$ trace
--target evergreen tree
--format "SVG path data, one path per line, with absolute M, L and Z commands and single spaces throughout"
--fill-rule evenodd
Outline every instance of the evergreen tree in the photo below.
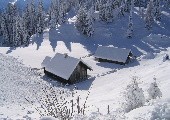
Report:
M 37 22 L 38 20 L 37 25 L 37 32 L 40 34 L 43 32 L 45 25 L 44 26 L 45 22 L 44 24 L 45 20 L 45 15 L 43 5 L 42 0 L 39 0 L 38 8 L 37 17 Z
M 95 11 L 99 11 L 100 0 L 96 0 L 94 6 Z
M 133 8 L 134 6 L 132 5 L 134 5 L 133 0 L 131 0 L 132 4 L 131 2 L 131 8 L 129 17 L 129 21 L 127 33 L 127 38 L 132 38 L 133 34 L 133 25 L 132 16 Z
M 124 11 L 126 12 L 130 12 L 131 6 L 131 0 L 126 0 Z
M 23 38 L 23 42 L 25 46 L 28 46 L 29 42 L 30 36 L 27 30 L 24 30 Z
M 85 34 L 89 37 L 93 35 L 94 31 L 93 25 L 93 21 L 92 17 L 91 12 L 88 12 L 86 19 L 85 26 L 84 27 L 83 34 Z
M 76 23 L 75 22 L 76 27 L 79 31 L 83 31 L 84 28 L 82 27 L 84 27 L 87 15 L 87 12 L 85 8 L 84 7 L 80 7 L 79 11 L 78 11 Z
M 124 12 L 125 6 L 125 2 L 126 1 L 122 0 L 119 8 L 118 17 L 124 16 L 125 13 Z
M 28 7 L 29 16 L 28 16 L 30 20 L 30 27 L 28 28 L 30 35 L 37 33 L 36 32 L 37 22 L 37 18 L 36 13 L 35 4 L 34 0 L 32 0 Z
M 150 85 L 149 90 L 148 88 L 149 99 L 156 99 L 158 97 L 162 97 L 162 93 L 159 88 L 156 82 L 156 79 L 155 77 L 154 79 L 155 81 L 152 83 Z
M 154 15 L 156 20 L 160 20 L 161 18 L 161 13 L 160 4 L 160 0 L 155 0 L 154 3 Z
M 16 18 L 16 22 L 15 26 L 16 24 L 15 29 L 15 35 L 14 46 L 20 46 L 21 45 L 22 37 L 23 34 L 21 32 L 21 23 L 20 25 L 21 20 L 19 15 L 17 15 Z
M 59 18 L 59 1 L 55 0 L 52 0 L 51 3 L 50 7 L 49 8 L 49 18 L 50 28 L 55 28 L 58 22 Z
M 54 11 L 51 11 L 51 15 L 50 26 L 51 29 L 55 29 L 56 27 L 56 23 L 57 25 L 56 21 L 56 17 Z
M 24 18 L 24 14 L 23 14 L 21 19 L 22 29 L 21 27 L 23 36 L 22 41 L 22 45 L 23 43 L 26 47 L 29 43 L 30 35 L 27 28 L 27 24 Z
M 112 1 L 110 0 L 104 2 L 106 4 L 102 4 L 103 2 L 100 2 L 99 7 L 99 18 L 100 20 L 108 23 L 113 21 L 114 16 L 113 13 Z
M 6 17 L 6 13 L 4 13 L 2 14 L 2 18 L 1 25 L 2 29 L 3 33 L 2 31 L 4 42 L 5 44 L 9 44 L 10 40 L 10 35 L 8 29 L 8 23 Z
M 66 10 L 66 7 L 65 9 L 64 3 L 61 3 L 59 9 L 59 18 L 58 23 L 61 24 L 65 22 L 65 18 L 66 12 L 65 14 Z
M 152 27 L 152 25 L 154 21 L 154 12 L 153 14 L 154 10 L 153 12 L 154 9 L 153 4 L 153 0 L 150 0 L 147 6 L 145 20 L 145 26 L 149 31 Z
M 13 45 L 15 40 L 15 36 L 16 32 L 15 34 L 16 26 L 16 20 L 17 12 L 17 8 L 15 4 L 9 3 L 7 7 L 6 14 L 5 12 L 6 16 L 7 24 L 9 36 L 10 40 L 9 38 L 9 44 L 12 45 Z
M 93 32 L 94 32 L 93 25 L 93 20 L 91 12 L 91 9 L 87 14 L 87 10 L 83 7 L 81 7 L 79 11 L 78 11 L 76 23 L 76 28 L 81 32 L 89 37 L 92 36 Z
M 23 18 L 24 24 L 25 29 L 28 31 L 29 35 L 33 35 L 31 33 L 30 26 L 31 28 L 31 22 L 29 12 L 29 5 L 27 4 L 25 11 L 23 14 Z
M 126 113 L 127 112 L 128 112 L 139 107 L 143 106 L 145 102 L 145 98 L 143 92 L 144 91 L 140 88 L 139 87 L 137 81 L 137 77 L 133 77 L 132 81 L 133 82 L 129 84 L 126 89 L 124 93 L 125 101 L 124 105 L 123 103 L 123 107 Z
M 4 35 L 3 34 L 2 28 L 1 24 L 0 25 L 0 36 Z M 1 23 L 2 23 L 2 14 L 0 12 L 0 23 Z
M 129 21 L 127 33 L 127 38 L 132 38 L 133 34 L 133 25 L 132 18 L 132 14 L 130 14 L 129 19 Z
M 105 13 L 105 21 L 108 22 L 112 22 L 113 20 L 113 14 L 112 1 L 110 0 L 108 0 L 106 4 Z
M 103 21 L 105 21 L 105 4 L 100 3 L 99 6 L 99 19 Z

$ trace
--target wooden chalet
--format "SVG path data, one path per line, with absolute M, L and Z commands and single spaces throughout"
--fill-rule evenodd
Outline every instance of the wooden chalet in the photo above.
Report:
M 79 59 L 72 57 L 68 56 L 67 54 L 63 54 L 57 53 L 53 58 L 47 57 L 44 60 L 42 64 L 42 66 L 44 69 L 44 73 L 49 76 L 55 78 L 55 79 L 65 83 L 69 83 L 70 84 L 82 81 L 83 80 L 87 79 L 87 69 L 92 70 L 92 68 L 85 63 L 85 62 L 80 59 Z
M 111 47 L 99 46 L 96 51 L 94 55 L 95 59 L 99 61 L 100 62 L 108 62 L 113 63 L 120 64 L 124 65 L 129 63 L 133 55 L 130 49 L 126 49 L 120 48 Z

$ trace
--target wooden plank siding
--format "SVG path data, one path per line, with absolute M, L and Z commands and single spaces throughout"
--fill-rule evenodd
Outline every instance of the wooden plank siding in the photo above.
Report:
M 83 64 L 80 62 L 75 69 L 69 79 L 70 83 L 74 83 L 82 81 L 85 79 L 87 79 L 87 67 Z

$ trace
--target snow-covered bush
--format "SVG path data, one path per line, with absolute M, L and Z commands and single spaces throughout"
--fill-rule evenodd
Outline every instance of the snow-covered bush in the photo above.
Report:
M 158 104 L 154 109 L 152 113 L 151 120 L 170 120 L 170 104 L 168 103 L 164 103 L 162 104 Z
M 162 95 L 162 93 L 158 87 L 157 82 L 156 84 L 156 80 L 155 82 L 151 83 L 149 88 L 147 92 L 148 92 L 149 96 L 149 99 L 156 99 L 157 97 L 161 97 Z M 156 79 L 156 78 L 155 77 L 155 79 Z
M 145 102 L 145 99 L 142 88 L 139 88 L 137 81 L 138 77 L 133 76 L 135 77 L 132 78 L 132 82 L 127 86 L 125 91 L 124 94 L 125 102 L 123 103 L 123 107 L 125 112 L 128 112 L 139 107 L 143 106 Z
M 49 116 L 59 119 L 70 119 L 72 115 L 72 111 L 70 110 L 68 105 L 70 102 L 68 98 L 69 98 L 71 94 L 69 90 L 60 88 L 56 88 L 52 86 L 47 86 L 43 88 L 42 87 L 43 94 L 37 98 L 37 101 L 40 105 L 40 107 L 36 107 L 36 109 L 42 117 L 43 116 Z M 25 98 L 28 102 L 32 104 L 31 98 Z M 36 94 L 35 92 L 34 94 Z

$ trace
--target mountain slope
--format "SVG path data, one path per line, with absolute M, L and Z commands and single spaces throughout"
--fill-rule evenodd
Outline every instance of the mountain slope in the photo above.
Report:
M 16 57 L 20 60 L 23 60 L 24 66 L 30 66 L 33 68 L 41 68 L 41 63 L 46 56 L 53 56 L 56 52 L 63 53 L 69 53 L 67 54 L 74 57 L 81 58 L 80 57 L 92 67 L 94 71 L 87 71 L 91 77 L 89 80 L 75 84 L 78 88 L 76 96 L 80 95 L 83 104 L 86 97 L 89 89 L 90 93 L 87 103 L 88 108 L 86 113 L 89 114 L 98 110 L 103 114 L 107 114 L 107 106 L 110 105 L 111 112 L 115 111 L 117 108 L 121 108 L 121 104 L 120 104 L 123 100 L 122 94 L 126 86 L 131 80 L 131 76 L 136 76 L 140 78 L 139 82 L 139 86 L 144 90 L 144 94 L 147 99 L 148 94 L 146 92 L 151 82 L 153 82 L 153 77 L 157 78 L 158 85 L 161 90 L 163 94 L 162 98 L 148 103 L 147 102 L 145 106 L 132 111 L 126 114 L 127 119 L 133 119 L 138 118 L 150 119 L 154 108 L 158 103 L 162 104 L 167 102 L 169 104 L 170 99 L 170 95 L 168 93 L 170 83 L 169 79 L 169 75 L 170 67 L 169 68 L 170 61 L 163 62 L 163 58 L 166 54 L 170 54 L 170 27 L 168 27 L 170 22 L 170 16 L 169 11 L 163 11 L 162 19 L 160 23 L 155 23 L 153 28 L 151 31 L 147 31 L 144 27 L 144 23 L 139 14 L 137 8 L 133 14 L 134 28 L 134 36 L 132 39 L 128 39 L 124 36 L 127 29 L 128 19 L 128 15 L 117 20 L 112 23 L 106 24 L 102 22 L 98 21 L 94 24 L 95 31 L 94 36 L 89 38 L 79 33 L 76 29 L 74 25 L 76 19 L 75 14 L 73 10 L 67 15 L 68 19 L 66 23 L 58 26 L 56 30 L 49 30 L 48 28 L 44 31 L 43 35 L 33 35 L 31 38 L 31 44 L 27 47 L 20 47 L 16 48 L 2 47 L 0 49 L 0 53 Z M 87 58 L 87 55 L 94 53 L 98 45 L 108 46 L 108 45 L 117 47 L 126 48 L 132 49 L 133 54 L 138 57 L 136 61 L 125 66 L 118 65 L 109 63 L 100 63 L 94 60 L 93 56 Z M 34 89 L 39 90 L 39 88 L 29 87 L 24 86 L 25 82 L 31 78 L 28 71 L 23 75 L 21 74 L 24 72 L 19 71 L 19 73 L 14 74 L 16 70 L 20 70 L 17 66 L 21 66 L 17 61 L 16 67 L 11 68 L 11 64 L 13 64 L 14 58 L 9 58 L 10 64 L 5 64 L 6 58 L 3 54 L 2 56 L 0 64 L 4 71 L 2 76 L 7 74 L 8 77 L 4 77 L 0 79 L 2 83 L 1 85 L 6 86 L 10 91 L 14 91 L 13 94 L 17 93 L 21 94 L 22 99 L 22 92 L 19 91 L 20 88 L 26 91 L 30 89 Z M 15 83 L 11 82 L 12 89 L 8 84 L 4 84 L 3 79 L 10 82 L 9 76 L 12 80 L 16 76 L 21 76 L 19 79 L 22 84 L 18 86 L 12 85 Z M 2 112 L 4 116 L 8 116 L 13 119 L 13 116 L 9 115 L 5 110 L 11 111 L 14 109 L 8 109 L 8 106 L 3 103 L 6 103 L 2 100 L 1 102 L 2 106 Z M 18 104 L 20 101 L 20 99 L 13 95 L 13 99 L 8 100 L 15 100 Z M 43 77 L 38 78 L 33 75 L 38 81 L 43 81 Z M 36 112 L 34 113 L 37 117 L 34 119 L 40 119 Z M 23 117 L 23 113 L 22 115 L 18 115 L 19 118 Z M 25 105 L 24 101 L 21 106 Z M 16 111 L 16 115 L 20 113 Z M 74 86 L 70 86 L 68 88 L 72 87 Z M 12 68 L 12 72 L 10 71 Z

